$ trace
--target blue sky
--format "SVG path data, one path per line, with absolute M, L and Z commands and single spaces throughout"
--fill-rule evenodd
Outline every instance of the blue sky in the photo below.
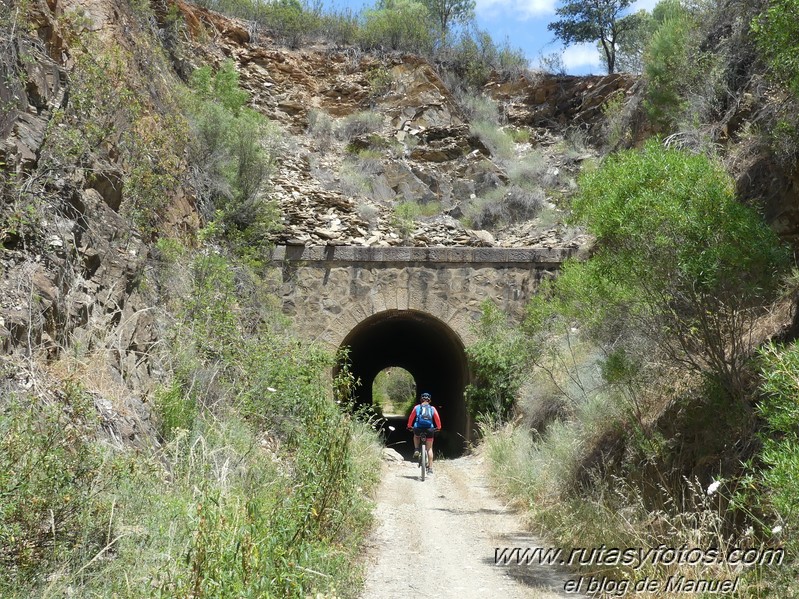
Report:
M 605 73 L 597 49 L 592 43 L 564 48 L 560 42 L 553 40 L 553 35 L 547 28 L 547 24 L 555 20 L 555 10 L 558 5 L 558 0 L 476 0 L 476 23 L 479 28 L 488 32 L 497 45 L 507 41 L 512 48 L 521 49 L 530 62 L 531 68 L 538 68 L 540 55 L 562 54 L 563 62 L 567 73 L 579 75 Z M 328 0 L 327 4 L 335 8 L 350 8 L 356 11 L 375 5 L 375 0 Z M 631 7 L 632 12 L 642 9 L 651 10 L 658 0 L 639 0 Z
M 605 73 L 596 44 L 574 45 L 566 48 L 558 41 L 553 41 L 553 34 L 547 29 L 547 25 L 556 19 L 555 10 L 559 4 L 558 0 L 477 0 L 476 20 L 479 27 L 489 32 L 497 44 L 507 40 L 511 47 L 521 49 L 529 60 L 532 68 L 538 67 L 540 55 L 562 54 L 563 62 L 567 72 L 573 74 L 600 74 Z M 631 8 L 631 13 L 642 9 L 651 10 L 658 0 L 638 0 Z

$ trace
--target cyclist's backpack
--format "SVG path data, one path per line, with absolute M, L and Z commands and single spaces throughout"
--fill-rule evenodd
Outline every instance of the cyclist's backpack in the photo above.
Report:
M 433 415 L 433 407 L 429 405 L 419 405 L 417 408 L 417 413 L 415 426 L 419 428 L 434 428 Z

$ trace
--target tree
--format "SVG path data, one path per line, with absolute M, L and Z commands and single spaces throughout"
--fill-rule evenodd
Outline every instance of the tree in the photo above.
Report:
M 777 238 L 756 212 L 736 201 L 733 182 L 720 164 L 706 157 L 663 147 L 653 140 L 642 149 L 612 154 L 599 169 L 581 176 L 579 192 L 572 205 L 576 221 L 587 226 L 597 239 L 596 251 L 588 262 L 567 264 L 556 283 L 559 290 L 572 298 L 571 304 L 579 307 L 580 322 L 603 341 L 618 339 L 623 329 L 648 338 L 670 359 L 715 378 L 734 397 L 744 399 L 748 373 L 746 368 L 757 340 L 754 327 L 765 306 L 773 298 L 788 257 Z
M 616 58 L 618 46 L 628 32 L 636 26 L 636 19 L 622 19 L 622 12 L 631 5 L 632 0 L 565 0 L 562 6 L 555 11 L 562 19 L 548 24 L 548 29 L 566 44 L 598 41 L 603 49 L 608 74 L 615 72 Z
M 644 68 L 644 54 L 655 28 L 655 23 L 651 13 L 642 10 L 623 17 L 619 22 L 625 31 L 625 35 L 619 39 L 616 48 L 614 69 L 618 72 L 642 73 Z M 603 52 L 602 56 L 603 62 L 607 69 L 607 55 Z
M 443 40 L 446 35 L 451 24 L 456 22 L 463 23 L 470 21 L 473 17 L 476 4 L 476 0 L 422 0 L 422 4 L 426 6 L 431 15 L 436 19 Z
M 524 379 L 529 354 L 525 339 L 515 327 L 511 326 L 505 313 L 490 300 L 485 300 L 481 305 L 481 317 L 475 328 L 478 341 L 466 349 L 473 375 L 473 382 L 467 386 L 466 394 L 470 412 L 475 416 L 483 415 L 495 418 L 497 422 L 505 422 L 511 416 L 516 396 Z

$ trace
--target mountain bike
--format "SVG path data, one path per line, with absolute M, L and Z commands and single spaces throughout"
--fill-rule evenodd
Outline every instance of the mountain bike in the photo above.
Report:
M 415 436 L 419 436 L 420 440 L 419 449 L 420 450 L 419 465 L 421 469 L 421 480 L 424 481 L 428 470 L 428 459 L 426 443 L 428 436 L 433 437 L 438 430 L 434 428 L 420 428 L 416 427 L 412 429 Z

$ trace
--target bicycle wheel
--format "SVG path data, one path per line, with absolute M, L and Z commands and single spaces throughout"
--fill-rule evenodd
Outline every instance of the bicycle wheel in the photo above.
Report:
M 421 480 L 424 481 L 426 476 L 427 466 L 427 460 L 428 458 L 427 453 L 427 449 L 425 444 L 421 444 L 420 458 L 421 474 Z

